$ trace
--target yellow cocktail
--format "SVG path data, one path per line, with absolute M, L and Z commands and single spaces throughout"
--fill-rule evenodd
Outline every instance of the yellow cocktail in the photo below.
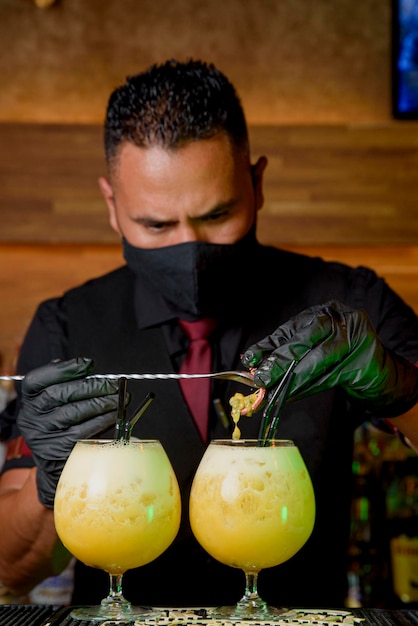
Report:
M 56 530 L 62 542 L 73 555 L 85 564 L 107 571 L 115 580 L 116 587 L 122 583 L 116 579 L 127 570 L 150 562 L 162 554 L 175 538 L 179 528 L 181 507 L 179 489 L 173 469 L 163 448 L 158 441 L 141 441 L 85 440 L 77 443 L 64 468 L 57 488 L 54 509 Z M 103 619 L 103 611 L 97 618 Z M 109 602 L 104 601 L 107 609 Z
M 204 549 L 216 559 L 230 566 L 243 569 L 247 576 L 251 576 L 252 598 L 244 596 L 242 606 L 234 609 L 236 618 L 252 618 L 259 619 L 268 617 L 267 608 L 254 591 L 257 573 L 262 569 L 280 564 L 294 555 L 305 543 L 312 532 L 315 516 L 315 500 L 310 477 L 299 450 L 291 441 L 272 441 L 263 446 L 256 440 L 224 440 L 211 442 L 195 475 L 190 498 L 190 521 L 193 532 Z

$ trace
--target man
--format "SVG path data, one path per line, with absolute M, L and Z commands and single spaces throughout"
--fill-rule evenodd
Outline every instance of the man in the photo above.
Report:
M 257 215 L 263 204 L 262 180 L 267 161 L 264 156 L 251 164 L 245 117 L 233 86 L 215 67 L 199 62 L 168 62 L 131 78 L 110 96 L 105 127 L 105 145 L 109 176 L 98 181 L 109 211 L 111 227 L 121 236 L 127 265 L 40 305 L 23 344 L 17 370 L 26 375 L 17 404 L 4 415 L 4 435 L 12 438 L 20 431 L 33 454 L 22 452 L 22 439 L 15 439 L 1 479 L 0 522 L 4 539 L 0 548 L 0 581 L 19 592 L 63 565 L 66 556 L 55 535 L 52 509 L 55 490 L 62 467 L 76 440 L 107 430 L 112 435 L 117 406 L 117 384 L 110 380 L 84 377 L 89 373 L 179 372 L 189 345 L 184 323 L 209 318 L 215 321 L 210 335 L 213 371 L 254 367 L 256 382 L 273 390 L 293 360 L 298 361 L 288 403 L 278 426 L 277 437 L 293 439 L 301 449 L 314 483 L 317 508 L 316 526 L 308 543 L 289 562 L 260 573 L 259 594 L 272 605 L 342 606 L 345 594 L 345 553 L 348 533 L 353 429 L 367 418 L 385 419 L 417 445 L 418 425 L 412 411 L 417 399 L 418 321 L 412 310 L 373 273 L 261 246 L 255 238 Z M 209 439 L 231 437 L 228 400 L 236 392 L 248 393 L 242 385 L 229 381 L 212 381 L 209 422 L 200 433 L 177 381 L 128 381 L 132 409 L 151 391 L 156 398 L 135 427 L 134 436 L 160 439 L 174 467 L 182 491 L 183 523 L 174 544 L 155 562 L 125 574 L 125 594 L 134 604 L 200 606 L 235 603 L 243 590 L 242 572 L 216 562 L 194 541 L 188 521 L 188 497 L 192 478 Z M 74 603 L 97 603 L 107 593 L 107 575 L 77 563 Z M 258 437 L 261 417 L 241 418 L 242 437 Z

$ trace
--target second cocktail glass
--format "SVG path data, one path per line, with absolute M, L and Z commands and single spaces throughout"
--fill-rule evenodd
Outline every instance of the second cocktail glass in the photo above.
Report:
M 278 617 L 281 611 L 267 605 L 257 593 L 257 575 L 262 569 L 278 565 L 290 559 L 307 541 L 312 531 L 315 517 L 315 499 L 310 477 L 298 447 L 291 440 L 270 440 L 263 443 L 257 440 L 213 440 L 207 449 L 198 468 L 193 482 L 190 499 L 190 522 L 195 537 L 206 551 L 217 560 L 229 566 L 242 569 L 246 578 L 245 594 L 235 606 L 218 608 L 210 611 L 210 617 L 231 620 L 271 620 Z
M 147 609 L 132 606 L 122 595 L 122 578 L 125 571 L 147 564 L 163 553 L 173 541 L 179 529 L 181 509 L 179 488 L 174 471 L 161 443 L 155 440 L 132 440 L 128 441 L 102 440 L 82 440 L 77 443 L 67 461 L 60 478 L 56 493 L 54 512 L 57 533 L 65 547 L 84 564 L 104 570 L 110 574 L 110 593 L 98 607 L 87 607 L 73 610 L 71 617 L 84 620 L 131 620 L 154 615 Z

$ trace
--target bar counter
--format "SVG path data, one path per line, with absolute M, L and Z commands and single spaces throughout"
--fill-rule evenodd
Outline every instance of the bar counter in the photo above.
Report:
M 239 625 L 245 622 L 231 622 L 209 619 L 205 618 L 205 609 L 198 610 L 184 609 L 162 609 L 161 617 L 143 619 L 139 621 L 114 622 L 109 620 L 101 622 L 71 619 L 71 607 L 58 607 L 39 605 L 11 605 L 0 605 L 0 626 L 96 626 L 100 624 L 104 626 L 110 626 L 117 624 L 127 626 L 187 626 L 219 626 L 223 624 L 229 624 Z M 262 621 L 248 621 L 244 623 L 248 626 L 302 626 L 418 626 L 418 609 L 402 609 L 398 610 L 378 609 L 320 609 L 290 609 L 274 622 Z

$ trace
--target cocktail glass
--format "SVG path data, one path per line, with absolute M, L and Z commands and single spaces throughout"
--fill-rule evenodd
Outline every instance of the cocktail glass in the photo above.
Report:
M 77 442 L 65 465 L 59 481 L 55 497 L 54 514 L 57 533 L 65 547 L 78 559 L 87 565 L 104 570 L 110 574 L 110 590 L 108 596 L 102 600 L 101 605 L 74 609 L 71 615 L 74 619 L 89 620 L 134 620 L 155 615 L 156 611 L 132 605 L 122 594 L 122 576 L 127 570 L 147 564 L 164 552 L 174 539 L 179 529 L 181 508 L 179 488 L 173 469 L 161 443 L 156 440 L 131 440 L 127 441 L 104 440 L 82 440 Z
M 298 447 L 291 440 L 272 440 L 262 443 L 257 440 L 215 440 L 210 443 L 195 474 L 190 497 L 190 523 L 196 539 L 209 554 L 222 563 L 244 570 L 246 582 L 244 595 L 235 606 L 218 607 L 209 611 L 210 617 L 231 620 L 273 620 L 279 617 L 285 610 L 269 606 L 259 595 L 257 589 L 257 576 L 262 569 L 278 565 L 290 559 L 307 541 L 312 531 L 315 517 L 315 499 L 310 477 Z

